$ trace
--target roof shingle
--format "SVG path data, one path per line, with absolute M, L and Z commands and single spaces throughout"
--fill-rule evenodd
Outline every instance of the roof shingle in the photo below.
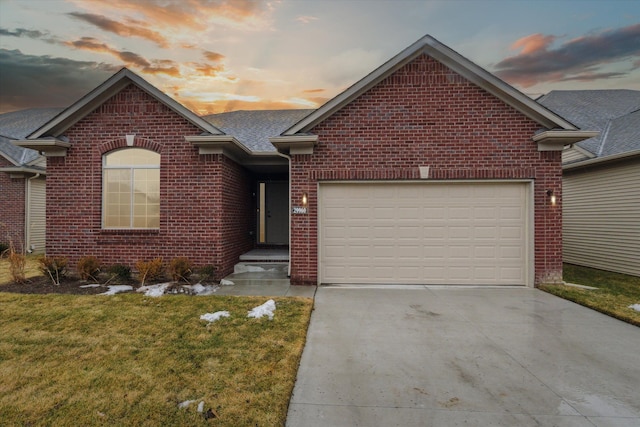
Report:
M 596 130 L 601 132 L 598 136 L 578 143 L 577 145 L 599 157 L 603 157 L 633 151 L 640 149 L 640 91 L 630 90 L 561 90 L 552 91 L 538 99 L 539 103 L 562 116 L 584 130 Z
M 295 124 L 314 111 L 313 109 L 297 109 L 293 110 L 255 110 L 247 111 L 243 110 L 216 114 L 205 116 L 203 118 L 228 135 L 232 135 L 240 142 L 253 152 L 276 152 L 275 148 L 269 141 L 269 137 L 279 136 L 283 132 Z

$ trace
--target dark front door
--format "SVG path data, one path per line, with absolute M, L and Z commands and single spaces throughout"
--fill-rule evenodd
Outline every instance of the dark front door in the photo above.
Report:
M 287 245 L 289 238 L 289 184 L 285 181 L 275 181 L 271 182 L 261 182 L 259 185 L 259 206 L 258 243 L 282 245 Z

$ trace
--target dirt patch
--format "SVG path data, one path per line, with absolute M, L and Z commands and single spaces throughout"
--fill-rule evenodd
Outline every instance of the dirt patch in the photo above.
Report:
M 137 281 L 133 280 L 126 282 L 119 282 L 115 283 L 112 281 L 108 283 L 82 280 L 78 277 L 70 276 L 61 279 L 60 285 L 56 285 L 52 284 L 51 280 L 44 276 L 31 277 L 24 283 L 20 284 L 12 282 L 3 284 L 0 284 L 0 292 L 6 292 L 28 294 L 61 294 L 94 295 L 104 293 L 109 289 L 109 285 L 131 285 L 135 291 L 140 285 Z M 182 283 L 172 283 L 166 291 L 168 293 L 192 293 L 183 281 Z M 212 285 L 216 286 L 217 282 L 202 281 L 201 285 Z M 167 280 L 146 283 L 146 285 L 167 282 Z M 89 285 L 99 284 L 99 286 L 89 286 Z
M 50 279 L 43 276 L 29 278 L 25 283 L 11 283 L 0 284 L 0 292 L 8 292 L 28 294 L 50 294 L 54 293 L 63 294 L 68 294 L 89 295 L 102 293 L 107 290 L 107 286 L 103 285 L 97 287 L 81 287 L 96 282 L 89 282 L 73 277 L 67 277 L 62 279 L 59 285 L 53 285 Z M 128 283 L 135 287 L 136 283 Z

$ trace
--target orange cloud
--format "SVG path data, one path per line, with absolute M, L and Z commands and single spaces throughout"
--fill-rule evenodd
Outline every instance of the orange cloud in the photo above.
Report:
M 161 7 L 156 0 L 113 0 L 103 3 L 86 2 L 85 0 L 74 0 L 77 5 L 84 8 L 90 5 L 93 10 L 99 9 L 105 11 L 122 13 L 122 11 L 144 17 L 139 22 L 151 22 L 155 28 L 187 28 L 192 30 L 203 31 L 207 29 L 211 20 L 218 21 L 228 21 L 240 23 L 261 15 L 264 13 L 269 4 L 265 2 L 254 0 L 163 0 Z
M 132 19 L 127 19 L 126 25 L 108 18 L 102 15 L 88 13 L 72 12 L 69 15 L 82 20 L 106 31 L 125 37 L 139 37 L 151 41 L 164 48 L 168 47 L 168 43 L 165 37 L 156 31 L 146 28 L 146 23 Z
M 198 63 L 190 63 L 200 75 L 211 77 L 214 77 L 225 70 L 224 65 L 213 65 Z
M 326 90 L 324 89 L 319 88 L 317 89 L 313 89 L 303 90 L 302 93 L 318 93 L 323 92 Z
M 109 54 L 121 60 L 127 66 L 137 68 L 145 73 L 154 74 L 164 74 L 176 77 L 180 76 L 179 68 L 175 62 L 171 60 L 156 60 L 150 61 L 143 57 L 133 52 L 125 51 L 119 51 L 92 37 L 84 37 L 75 41 L 65 42 L 66 45 L 74 48 L 96 52 Z
M 219 53 L 216 52 L 206 51 L 207 50 L 203 51 L 204 55 L 208 60 L 216 62 L 223 60 L 225 56 Z
M 215 114 L 225 112 L 243 110 L 264 110 L 301 109 L 300 104 L 283 101 L 262 100 L 258 101 L 230 100 L 201 101 L 190 99 L 178 99 L 181 103 L 192 111 L 199 115 Z
M 529 54 L 534 53 L 541 50 L 545 50 L 556 38 L 555 36 L 551 35 L 546 36 L 539 33 L 537 33 L 519 39 L 512 44 L 511 48 L 515 50 L 517 49 L 521 49 L 521 54 Z

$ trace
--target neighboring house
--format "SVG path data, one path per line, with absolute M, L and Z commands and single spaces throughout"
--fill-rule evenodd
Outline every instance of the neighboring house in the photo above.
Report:
M 540 98 L 539 102 L 578 126 L 601 131 L 599 135 L 568 147 L 563 153 L 563 257 L 565 262 L 595 268 L 640 276 L 640 91 L 626 90 L 587 90 L 583 91 L 553 91 Z
M 6 243 L 10 240 L 21 250 L 38 253 L 43 253 L 45 249 L 45 217 L 46 213 L 45 200 L 46 159 L 33 150 L 16 146 L 11 142 L 23 138 L 61 111 L 61 109 L 41 108 L 2 114 L 0 116 L 0 243 Z
M 561 152 L 564 146 L 596 135 L 578 128 L 431 37 L 426 35 L 315 111 L 240 112 L 211 116 L 207 122 L 125 68 L 17 144 L 43 152 L 47 157 L 47 253 L 68 256 L 73 263 L 85 255 L 97 255 L 104 263 L 132 263 L 141 258 L 187 256 L 197 265 L 215 265 L 218 279 L 230 273 L 242 254 L 256 247 L 289 246 L 292 284 L 329 283 L 523 285 L 561 281 L 562 268 L 561 204 L 551 204 L 551 194 L 562 200 Z

